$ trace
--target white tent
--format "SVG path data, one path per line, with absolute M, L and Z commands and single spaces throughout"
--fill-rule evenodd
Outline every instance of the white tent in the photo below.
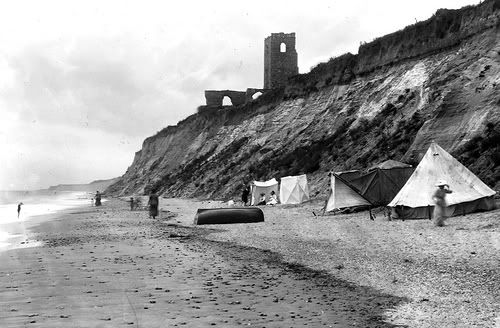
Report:
M 266 203 L 269 199 L 269 197 L 271 193 L 271 191 L 274 191 L 277 196 L 278 192 L 278 183 L 276 179 L 272 177 L 272 179 L 264 182 L 258 181 L 253 181 L 251 187 L 251 205 L 255 205 L 258 204 L 259 200 L 261 194 L 264 193 L 266 197 Z
M 453 192 L 445 197 L 448 205 L 447 212 L 449 216 L 464 214 L 474 212 L 480 210 L 490 210 L 495 207 L 495 203 L 492 197 L 496 192 L 486 185 L 476 176 L 456 159 L 435 143 L 431 143 L 429 148 L 414 172 L 400 191 L 388 205 L 393 208 L 394 217 L 405 218 L 431 218 L 433 202 L 432 196 L 436 188 L 436 183 L 440 180 L 445 180 Z
M 366 206 L 372 205 L 356 191 L 343 181 L 344 180 L 334 173 L 330 174 L 331 191 L 325 210 L 327 211 L 331 211 L 349 207 Z
M 282 204 L 299 204 L 305 201 L 309 201 L 309 191 L 308 187 L 307 176 L 305 175 L 281 177 L 280 194 L 280 200 Z

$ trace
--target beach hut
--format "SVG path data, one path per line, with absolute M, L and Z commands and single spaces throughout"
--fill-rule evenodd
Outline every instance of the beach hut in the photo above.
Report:
M 280 202 L 283 204 L 299 204 L 309 200 L 309 191 L 308 187 L 307 176 L 304 174 L 297 176 L 287 176 L 281 178 L 280 191 Z
M 266 197 L 266 203 L 269 199 L 269 197 L 272 191 L 274 191 L 278 196 L 278 181 L 274 178 L 271 179 L 263 182 L 259 181 L 253 181 L 251 184 L 251 205 L 257 205 L 261 194 L 264 193 Z
M 392 210 L 393 217 L 402 219 L 413 218 L 431 218 L 433 207 L 433 203 L 432 196 L 436 188 L 436 183 L 440 180 L 445 180 L 453 192 L 445 197 L 448 205 L 447 212 L 448 216 L 460 215 L 483 210 L 490 210 L 495 208 L 495 202 L 493 198 L 496 192 L 490 188 L 469 170 L 441 147 L 433 142 L 412 175 L 400 191 L 388 205 Z

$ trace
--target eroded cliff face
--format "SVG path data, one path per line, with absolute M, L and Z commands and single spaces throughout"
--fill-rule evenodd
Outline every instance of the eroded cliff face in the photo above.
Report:
M 500 187 L 500 1 L 494 0 L 454 12 L 455 16 L 446 11 L 447 29 L 438 29 L 435 20 L 444 19 L 438 13 L 423 25 L 429 27 L 429 35 L 421 50 L 402 51 L 412 44 L 408 38 L 416 33 L 412 27 L 373 41 L 379 45 L 363 45 L 359 55 L 345 55 L 313 69 L 310 73 L 294 78 L 284 90 L 277 90 L 241 107 L 205 109 L 145 140 L 129 169 L 107 192 L 122 195 L 147 192 L 152 188 L 159 188 L 164 195 L 173 196 L 218 198 L 237 197 L 244 181 L 308 173 L 312 197 L 325 195 L 328 184 L 327 173 L 332 170 L 362 169 L 390 158 L 416 165 L 432 140 L 456 156 L 491 186 Z M 391 58 L 381 52 L 381 48 L 391 48 Z M 441 47 L 435 40 L 442 38 Z

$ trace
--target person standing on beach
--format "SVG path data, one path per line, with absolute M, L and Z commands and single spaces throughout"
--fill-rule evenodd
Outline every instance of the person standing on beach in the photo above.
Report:
M 159 198 L 155 190 L 153 190 L 149 197 L 148 206 L 149 204 L 149 215 L 154 219 L 158 216 L 158 212 Z
M 95 206 L 99 206 L 103 205 L 101 203 L 101 195 L 99 191 L 97 191 L 95 197 Z
M 245 184 L 244 187 L 242 194 L 242 198 L 241 198 L 244 205 L 245 206 L 247 206 L 248 201 L 248 197 L 250 193 L 250 189 L 248 185 Z
M 434 219 L 434 224 L 439 227 L 444 226 L 444 222 L 447 218 L 446 213 L 446 206 L 447 208 L 446 199 L 446 194 L 452 193 L 452 190 L 449 189 L 449 185 L 444 180 L 440 180 L 436 185 L 437 188 L 434 193 L 432 197 L 435 203 L 434 211 L 433 215 Z
M 129 201 L 130 203 L 130 210 L 133 211 L 134 209 L 134 198 L 132 197 L 131 196 Z
M 20 202 L 17 207 L 18 218 L 20 217 L 21 207 L 23 205 L 25 205 L 21 202 Z

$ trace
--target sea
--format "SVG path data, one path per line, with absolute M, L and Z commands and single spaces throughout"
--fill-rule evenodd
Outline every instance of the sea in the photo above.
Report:
M 36 190 L 34 191 L 0 191 L 0 250 L 11 248 L 13 243 L 19 244 L 25 247 L 28 245 L 34 246 L 29 240 L 27 229 L 31 221 L 42 215 L 50 214 L 54 214 L 70 208 L 87 207 L 92 206 L 93 193 L 73 191 Z M 22 203 L 20 213 L 18 218 L 17 208 L 19 203 Z

